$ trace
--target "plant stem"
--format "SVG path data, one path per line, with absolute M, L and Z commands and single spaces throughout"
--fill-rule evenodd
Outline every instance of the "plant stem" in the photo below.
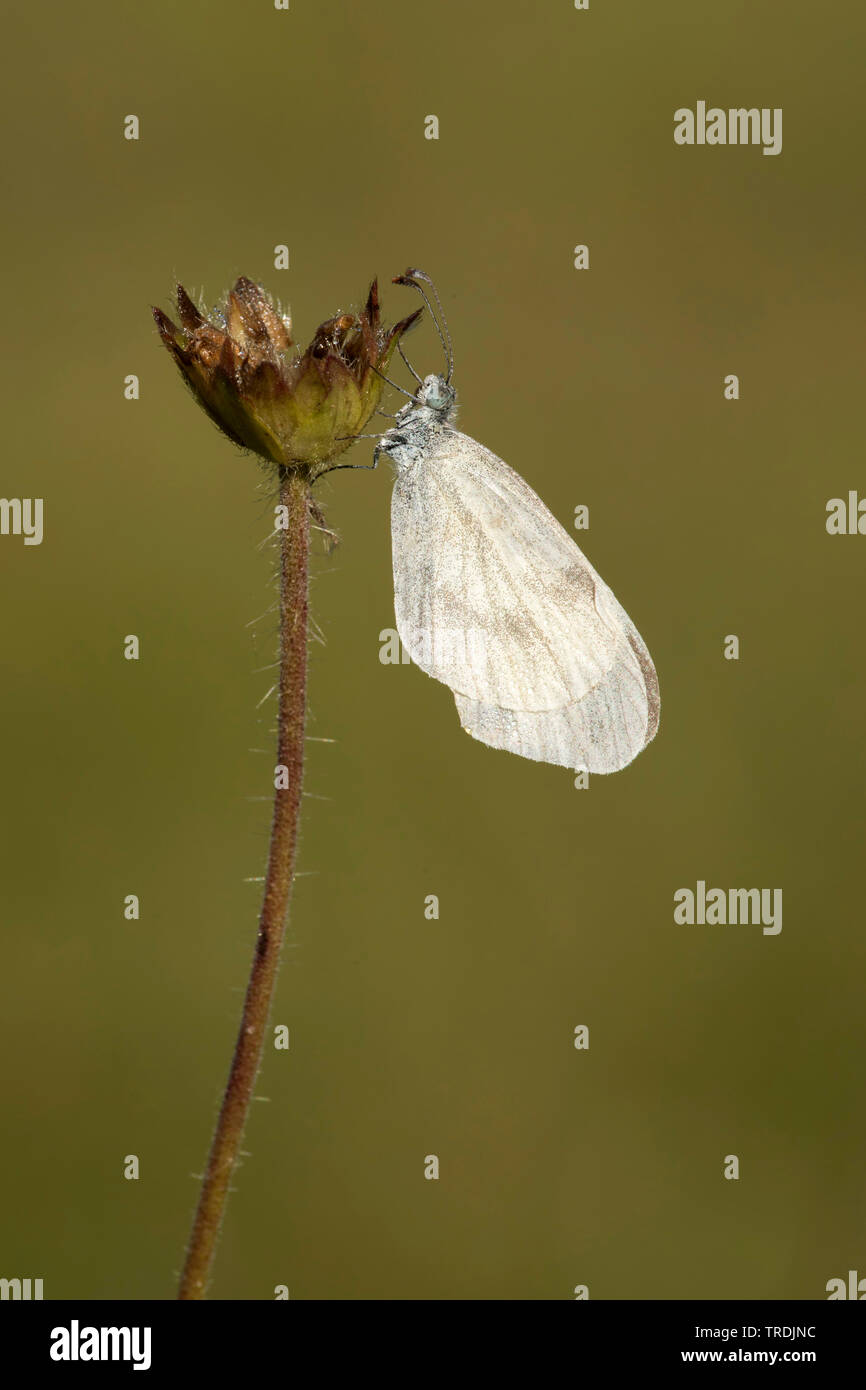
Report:
M 277 764 L 287 769 L 286 788 L 276 787 L 267 871 L 255 950 L 234 1054 L 210 1152 L 178 1292 L 180 1300 L 201 1300 L 205 1295 L 234 1166 L 236 1162 L 261 1059 L 287 917 L 296 854 L 304 756 L 306 693 L 309 524 L 309 482 L 303 471 L 283 468 L 280 474 L 280 502 L 287 510 L 288 524 L 280 533 L 280 616 L 278 737 Z

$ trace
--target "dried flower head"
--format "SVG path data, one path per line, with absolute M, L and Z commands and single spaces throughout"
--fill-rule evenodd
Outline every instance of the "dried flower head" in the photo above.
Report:
M 156 306 L 153 312 L 161 337 L 204 410 L 234 443 L 276 463 L 306 469 L 313 477 L 352 443 L 352 437 L 361 432 L 378 405 L 384 385 L 382 377 L 399 338 L 419 316 L 420 309 L 390 329 L 381 326 L 377 285 L 374 279 L 364 308 L 359 314 L 343 313 L 321 324 L 305 353 L 293 346 L 290 318 L 280 314 L 260 287 L 241 276 L 230 293 L 224 311 L 213 321 L 206 319 L 179 284 L 176 297 L 180 328 Z

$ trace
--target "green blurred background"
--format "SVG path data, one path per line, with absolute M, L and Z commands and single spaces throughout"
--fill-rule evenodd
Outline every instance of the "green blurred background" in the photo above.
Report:
M 291 1027 L 291 1052 L 267 1054 L 217 1263 L 213 1297 L 361 1299 L 568 1299 L 579 1283 L 595 1298 L 824 1298 L 827 1279 L 866 1265 L 863 870 L 863 538 L 826 535 L 825 502 L 865 483 L 862 464 L 863 200 L 862 6 L 804 3 L 515 4 L 291 3 L 200 3 L 20 8 L 7 14 L 7 162 L 13 190 L 2 235 L 7 336 L 4 495 L 45 497 L 45 543 L 2 537 L 4 1040 L 2 1276 L 44 1277 L 46 1297 L 171 1298 L 247 981 L 267 839 L 273 703 L 263 705 L 275 643 L 269 494 L 256 461 L 237 452 L 192 403 L 154 330 L 149 305 L 169 306 L 175 278 L 214 304 L 241 272 L 289 303 L 302 342 L 326 316 L 359 305 L 375 273 L 391 322 L 417 302 L 389 279 L 413 263 L 437 279 L 455 341 L 462 427 L 520 470 L 567 526 L 578 502 L 591 508 L 584 549 L 641 629 L 659 668 L 663 708 L 659 738 L 631 768 L 577 793 L 567 772 L 488 750 L 462 735 L 450 693 L 413 667 L 379 663 L 379 631 L 393 626 L 388 470 L 337 473 L 318 490 L 341 546 L 314 562 L 312 609 L 326 642 L 313 645 L 310 712 L 310 746 L 299 877 L 273 1021 Z M 696 103 L 784 108 L 784 149 L 675 147 L 672 113 Z M 784 930 L 674 925 L 673 892 L 702 878 L 716 885 L 783 888 Z M 406 344 L 423 371 L 440 369 L 440 349 L 428 322 Z M 740 662 L 722 659 L 725 634 L 740 635 Z M 122 659 L 126 633 L 141 638 L 140 662 Z M 741 400 L 723 400 L 723 377 L 740 375 Z M 141 920 L 123 920 L 127 893 L 141 895 Z M 590 245 L 590 270 L 573 269 L 575 244 Z M 423 1180 L 426 1154 L 440 1156 L 440 1181 Z M 740 1181 L 722 1178 L 727 1153 L 740 1156 Z M 290 270 L 273 269 L 275 244 L 290 246 Z M 127 373 L 140 376 L 141 400 L 123 399 Z M 425 115 L 440 117 L 439 142 L 423 139 Z M 137 144 L 122 138 L 128 113 L 142 122 Z M 139 1182 L 122 1178 L 128 1153 L 142 1162 Z M 571 1044 L 578 1023 L 590 1026 L 588 1053 Z M 425 921 L 424 896 L 436 893 L 441 918 Z

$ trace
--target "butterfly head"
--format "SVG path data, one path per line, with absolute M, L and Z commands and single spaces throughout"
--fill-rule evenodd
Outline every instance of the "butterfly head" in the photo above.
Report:
M 445 420 L 453 413 L 456 399 L 456 393 L 452 385 L 442 376 L 431 374 L 426 377 L 416 393 L 415 401 L 418 406 L 426 407 Z

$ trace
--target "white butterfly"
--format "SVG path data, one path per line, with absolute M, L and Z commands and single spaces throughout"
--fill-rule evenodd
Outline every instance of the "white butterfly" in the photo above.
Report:
M 462 727 L 481 742 L 534 760 L 605 774 L 625 767 L 655 737 L 661 702 L 654 664 L 633 623 L 569 535 L 525 481 L 492 452 L 454 428 L 456 397 L 452 384 L 450 340 L 445 329 L 443 339 L 449 359 L 448 376 L 416 377 L 420 387 L 381 439 L 375 454 L 388 454 L 397 469 L 391 507 L 396 624 L 404 648 L 421 669 L 453 690 Z M 423 291 L 417 280 L 432 283 L 421 271 L 409 271 L 399 280 Z

